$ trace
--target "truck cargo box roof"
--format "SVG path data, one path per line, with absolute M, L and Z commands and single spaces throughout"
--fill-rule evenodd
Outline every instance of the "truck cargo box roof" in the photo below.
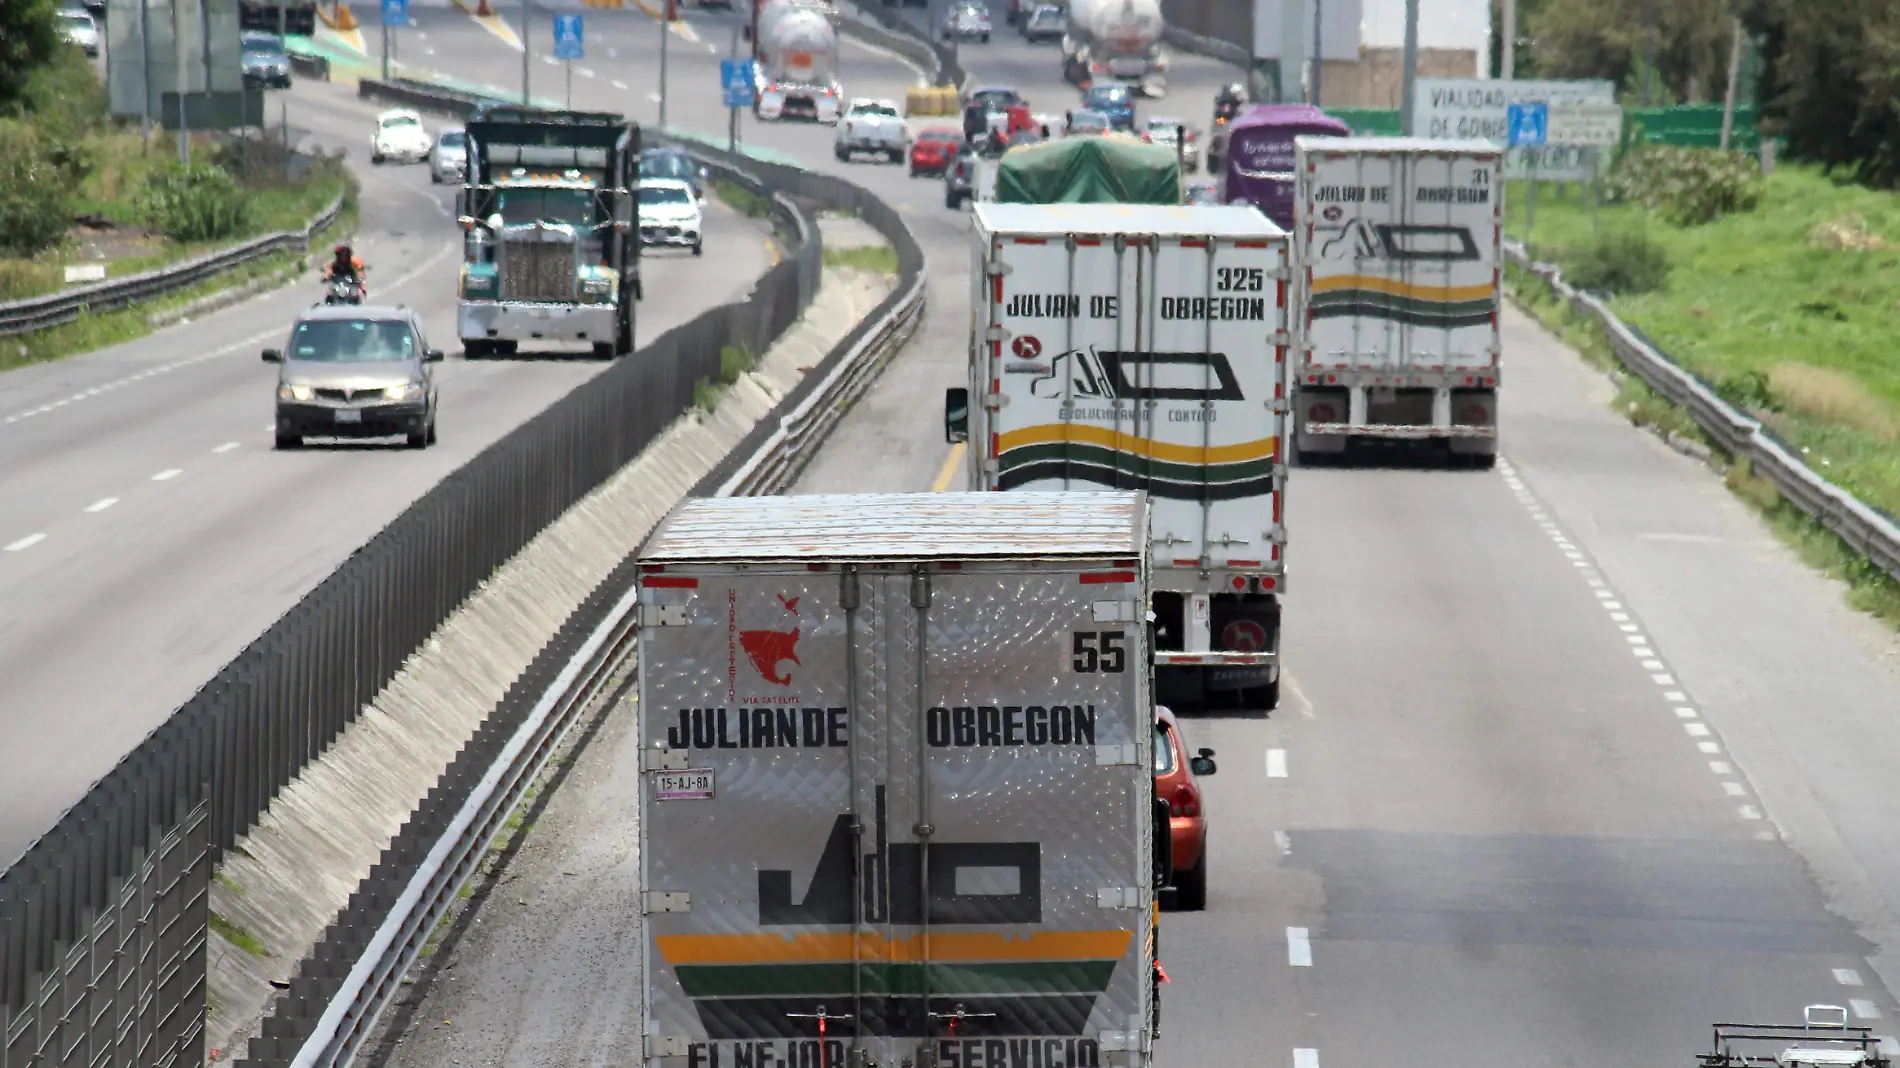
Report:
M 1028 204 L 984 202 L 976 205 L 975 212 L 980 229 L 992 233 L 1050 236 L 1129 233 L 1240 238 L 1285 236 L 1286 232 L 1252 206 L 1176 206 L 1137 204 Z
M 967 493 L 853 494 L 690 499 L 678 505 L 654 531 L 640 555 L 650 564 L 847 560 L 916 560 L 934 558 L 1079 558 L 1105 556 L 1134 558 L 1145 555 L 1148 531 L 1145 495 L 1126 492 L 1055 493 L 1024 492 L 1005 494 Z
M 1362 152 L 1427 153 L 1494 153 L 1503 151 L 1502 147 L 1491 141 L 1480 139 L 1436 139 L 1413 137 L 1351 137 L 1343 138 L 1303 135 L 1295 139 L 1296 146 L 1307 151 L 1319 151 L 1328 150 Z

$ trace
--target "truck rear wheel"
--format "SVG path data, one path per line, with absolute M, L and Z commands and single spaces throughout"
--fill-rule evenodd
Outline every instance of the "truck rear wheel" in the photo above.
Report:
M 1174 886 L 1177 911 L 1203 911 L 1206 906 L 1206 871 L 1208 863 L 1207 851 L 1204 845 L 1200 861 L 1194 868 L 1183 871 L 1177 871 Z

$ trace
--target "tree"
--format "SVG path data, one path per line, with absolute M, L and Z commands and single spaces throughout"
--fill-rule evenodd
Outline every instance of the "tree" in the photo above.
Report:
M 1602 78 L 1625 88 L 1627 96 L 1640 98 L 1643 82 L 1643 56 L 1648 31 L 1645 14 L 1645 1 L 1654 24 L 1653 47 L 1655 74 L 1652 103 L 1660 106 L 1675 101 L 1702 103 L 1721 98 L 1731 42 L 1730 0 L 1597 0 L 1591 3 L 1547 3 L 1529 11 L 1519 4 L 1520 39 L 1531 38 L 1530 59 L 1538 76 L 1554 78 Z
M 1849 168 L 1861 181 L 1886 186 L 1900 184 L 1900 10 L 1889 0 L 1750 0 L 1743 12 L 1744 24 L 1758 38 L 1763 56 L 1765 89 L 1762 112 L 1766 129 L 1784 139 L 1793 155 L 1834 168 Z
M 65 46 L 58 32 L 55 14 L 59 0 L 0 0 L 0 110 L 11 110 L 17 105 L 29 79 L 35 70 Z

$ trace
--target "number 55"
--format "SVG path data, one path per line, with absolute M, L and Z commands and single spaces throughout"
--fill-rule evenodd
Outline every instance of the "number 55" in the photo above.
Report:
M 1122 673 L 1126 669 L 1125 633 L 1113 631 L 1097 632 L 1076 632 L 1073 636 L 1073 669 L 1079 673 Z

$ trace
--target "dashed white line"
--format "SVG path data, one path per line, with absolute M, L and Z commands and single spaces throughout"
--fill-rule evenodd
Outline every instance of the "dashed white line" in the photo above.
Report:
M 1266 751 L 1266 773 L 1269 778 L 1287 778 L 1287 754 L 1285 749 L 1273 748 Z
M 1712 773 L 1719 775 L 1727 775 L 1733 773 L 1733 768 L 1731 764 L 1725 761 L 1709 761 L 1709 767 Z
M 654 103 L 659 103 L 661 100 L 660 94 L 656 92 L 648 92 L 647 97 L 648 101 Z
M 1861 1019 L 1882 1019 L 1882 1014 L 1872 1001 L 1865 999 L 1849 999 L 1849 1005 L 1855 1016 Z
M 1697 718 L 1698 714 L 1697 710 L 1692 707 L 1677 707 L 1674 711 L 1679 718 L 1686 719 L 1693 719 Z
M 111 507 L 117 503 L 119 499 L 115 497 L 109 497 L 98 500 L 83 510 L 90 514 L 95 514 L 103 511 Z
M 1697 742 L 1697 747 L 1700 752 L 1709 755 L 1715 755 L 1721 752 L 1720 744 L 1709 741 Z
M 1832 969 L 1833 976 L 1839 985 L 1850 986 L 1863 986 L 1863 981 L 1857 970 L 1845 968 Z
M 172 480 L 182 473 L 182 469 L 174 469 L 164 470 L 152 476 L 151 480 L 160 482 Z
M 1312 967 L 1312 951 L 1308 928 L 1302 927 L 1287 927 L 1289 965 L 1293 967 Z
M 277 335 L 276 330 L 255 335 L 200 355 L 152 367 L 140 372 L 117 379 L 36 408 L 11 414 L 0 419 L 0 425 L 7 425 L 60 409 L 84 399 L 91 398 L 153 376 L 213 359 L 254 345 Z
M 46 539 L 45 533 L 34 533 L 4 546 L 4 551 L 11 552 L 21 552 Z
M 1286 856 L 1290 854 L 1291 848 L 1290 836 L 1284 831 L 1278 830 L 1272 832 L 1276 847 L 1281 856 Z
M 1293 1053 L 1293 1068 L 1319 1068 L 1318 1050 L 1309 1048 L 1294 1048 Z
M 622 81 L 616 79 L 611 81 L 610 83 L 616 90 L 627 90 L 628 86 Z
M 1684 731 L 1692 737 L 1705 737 L 1709 736 L 1710 732 L 1709 728 L 1704 724 L 1697 722 L 1692 722 L 1683 724 Z
M 1724 781 L 1722 785 L 1727 795 L 1737 797 L 1746 796 L 1747 790 L 1741 783 L 1733 781 Z
M 1676 703 L 1686 702 L 1689 699 L 1685 693 L 1678 691 L 1671 691 L 1663 695 L 1664 700 Z
M 1764 819 L 1762 812 L 1756 806 L 1748 805 L 1743 805 L 1738 807 L 1738 811 L 1742 819 L 1753 821 Z
M 1653 681 L 1660 686 L 1672 686 L 1676 684 L 1676 680 L 1672 675 L 1664 674 L 1656 674 L 1651 676 Z
M 582 77 L 589 78 L 595 77 L 595 72 L 590 68 L 576 67 L 573 72 Z
M 228 441 L 213 448 L 211 452 L 215 454 L 221 454 L 236 449 L 240 447 L 240 443 L 236 441 Z

